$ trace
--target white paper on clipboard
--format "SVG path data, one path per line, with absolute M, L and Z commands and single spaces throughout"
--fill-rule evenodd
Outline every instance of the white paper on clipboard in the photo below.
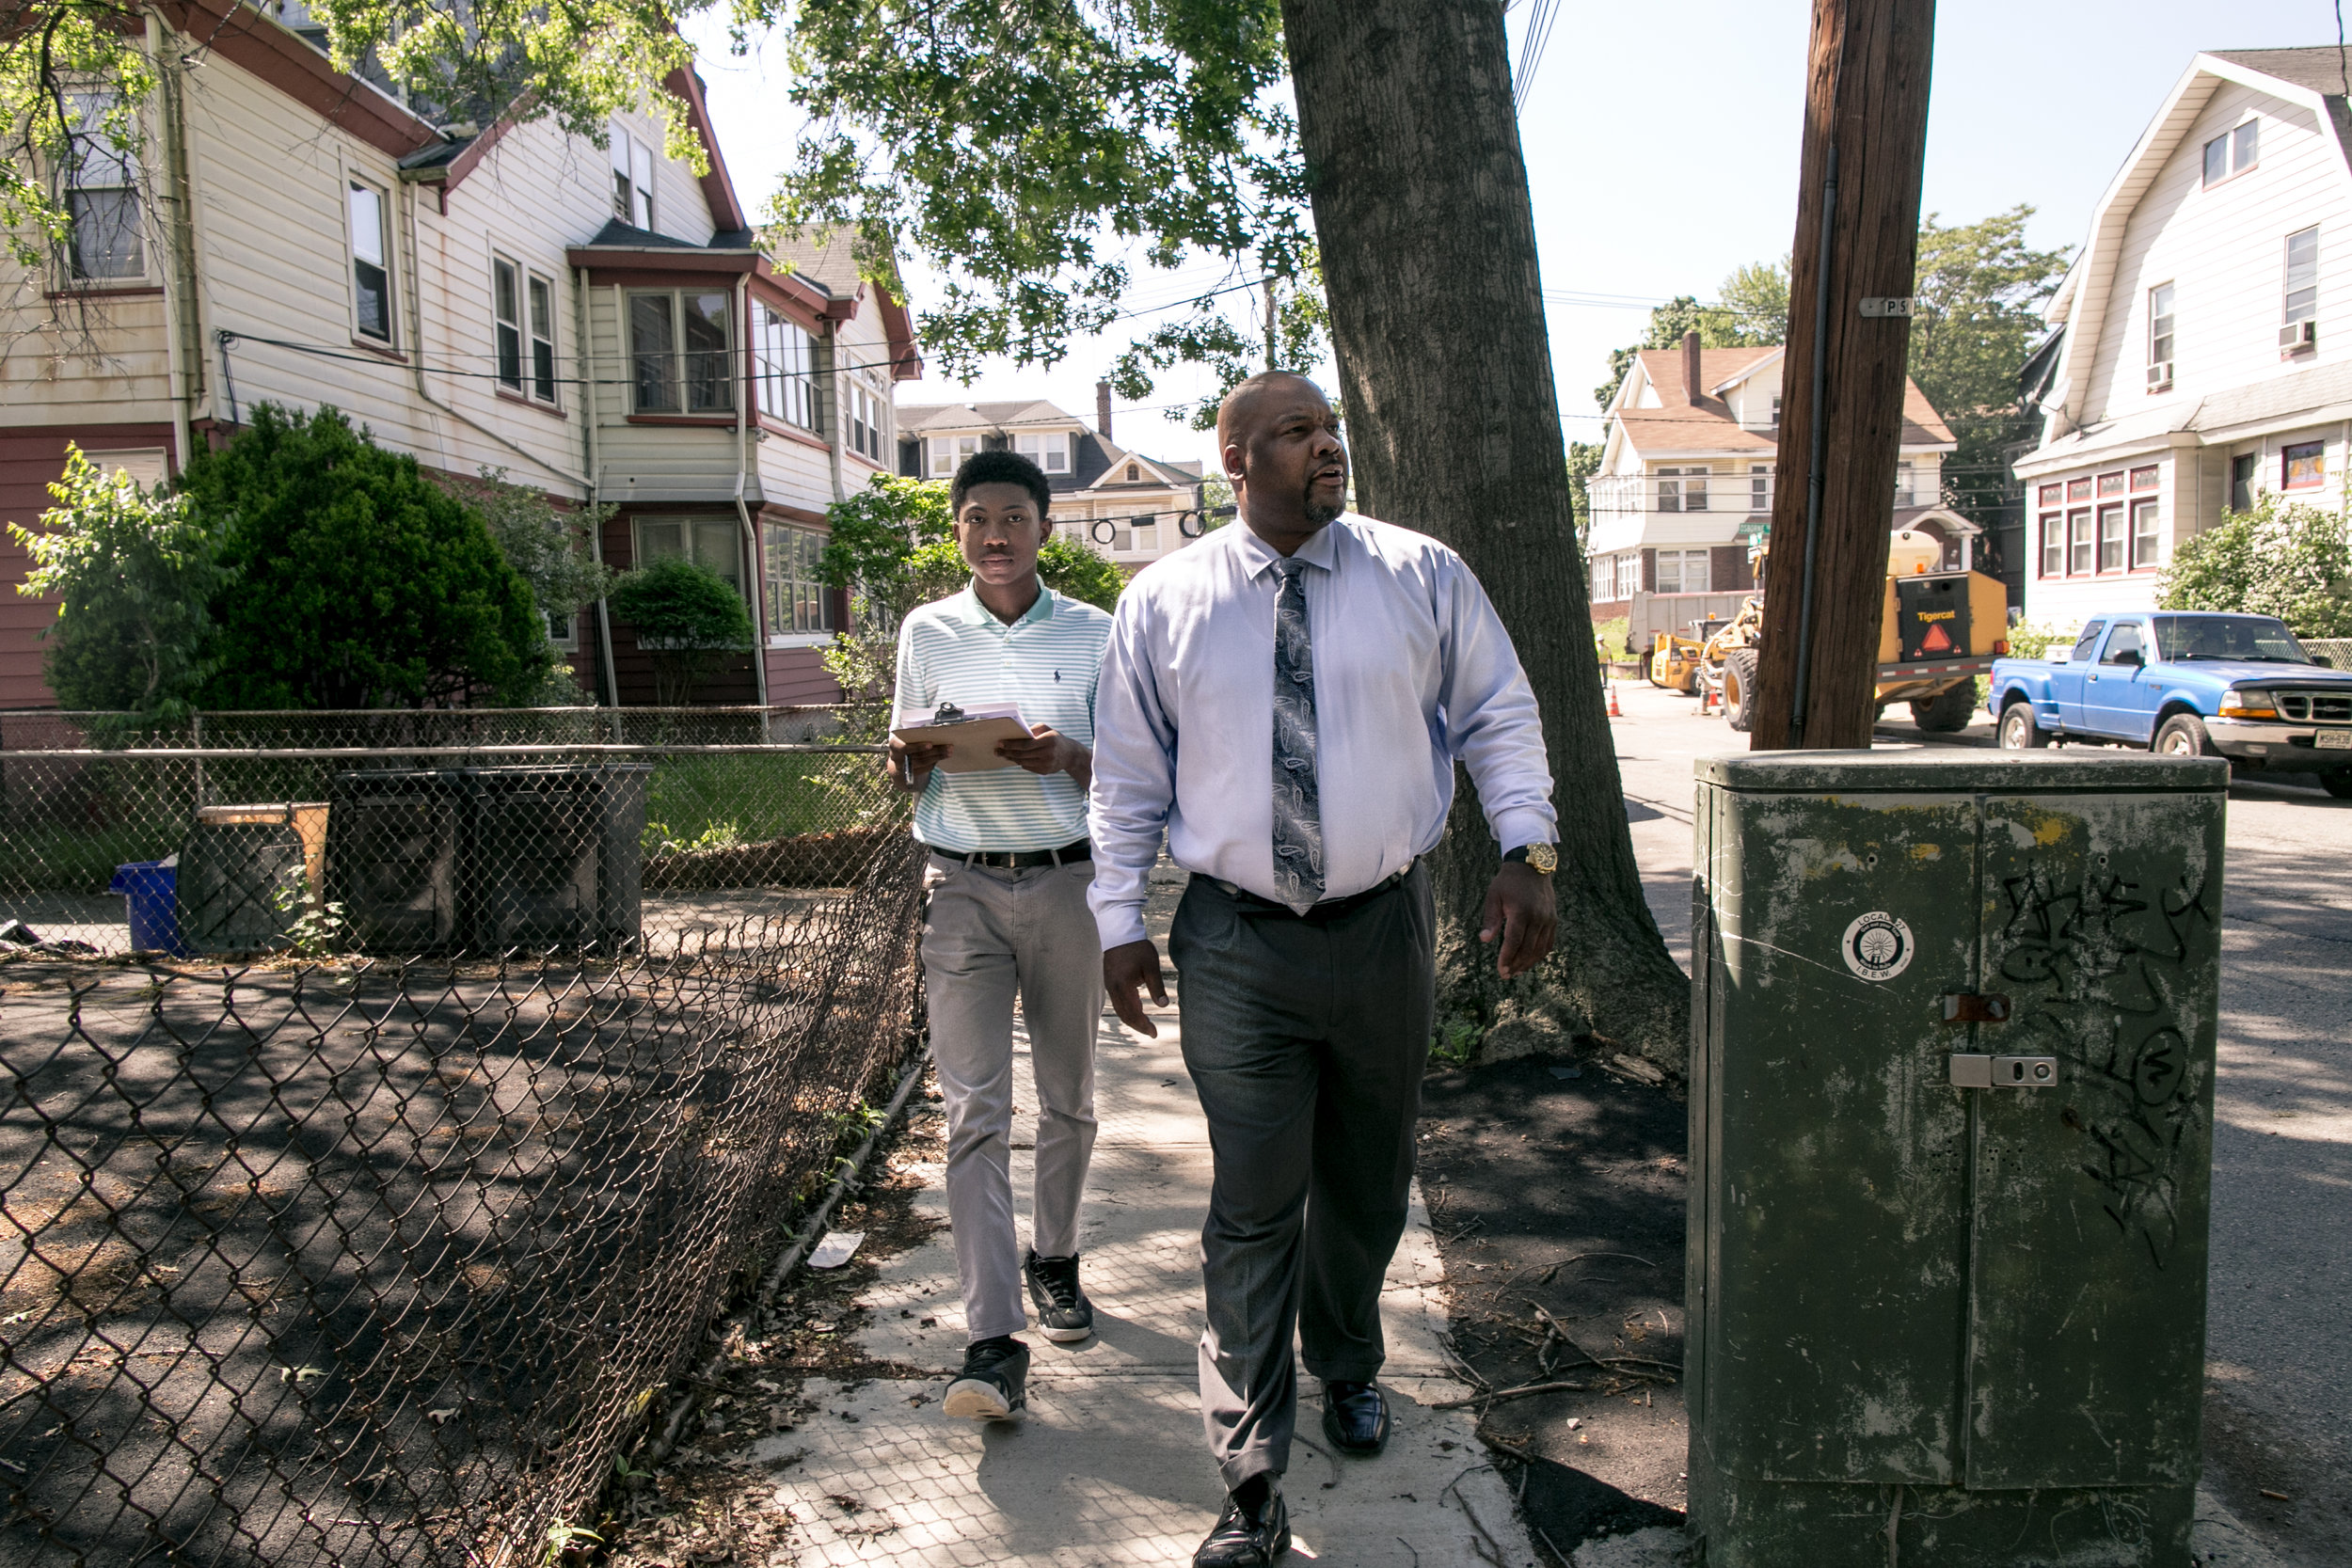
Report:
M 945 744 L 953 748 L 947 757 L 937 766 L 940 772 L 958 773 L 997 769 L 1016 766 L 994 752 L 1003 740 L 1027 738 L 1031 732 L 1014 705 L 976 705 L 961 709 L 946 706 L 942 711 L 961 714 L 956 721 L 908 726 L 892 731 L 895 736 L 909 744 Z

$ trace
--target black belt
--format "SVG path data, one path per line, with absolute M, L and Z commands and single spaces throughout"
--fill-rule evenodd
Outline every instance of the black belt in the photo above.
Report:
M 933 847 L 930 852 L 936 856 L 964 864 L 1002 869 L 1021 869 L 1091 861 L 1091 848 L 1089 840 L 1083 839 L 1058 848 L 1011 852 L 961 852 Z
M 1288 904 L 1269 899 L 1220 879 L 1212 879 L 1213 884 L 1241 904 L 1249 913 L 1277 913 L 1318 924 L 1344 915 L 1396 889 L 1409 877 L 1415 865 L 1411 863 L 1361 892 L 1315 903 L 1302 914 Z

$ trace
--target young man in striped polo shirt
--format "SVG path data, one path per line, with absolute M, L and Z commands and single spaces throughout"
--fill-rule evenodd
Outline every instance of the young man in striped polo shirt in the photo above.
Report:
M 940 706 L 1016 704 L 1032 735 L 995 747 L 1007 766 L 980 771 L 937 771 L 949 749 L 892 741 L 890 766 L 899 786 L 916 792 L 915 833 L 930 849 L 923 949 L 933 1057 L 948 1117 L 946 1183 L 970 1344 L 942 1406 L 948 1415 L 997 1420 L 1023 1407 L 1029 1350 L 1021 1339 L 1023 1279 L 1048 1339 L 1076 1342 L 1092 1333 L 1092 1310 L 1078 1283 L 1078 1209 L 1095 1136 L 1092 1051 L 1104 999 L 1100 942 L 1088 900 L 1093 871 L 1086 827 L 1097 675 L 1112 623 L 1104 611 L 1044 588 L 1036 570 L 1052 496 L 1041 469 L 1018 454 L 992 450 L 967 459 L 950 484 L 955 537 L 974 578 L 966 590 L 911 612 L 900 627 L 893 730 L 928 722 Z M 1027 1028 L 1038 1107 L 1031 1250 L 1017 1251 L 1009 1164 L 1013 1085 L 1011 1023 L 1016 991 Z

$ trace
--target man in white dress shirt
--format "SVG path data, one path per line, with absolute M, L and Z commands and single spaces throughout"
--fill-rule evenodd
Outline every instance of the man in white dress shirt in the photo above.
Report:
M 1377 1294 L 1406 1218 L 1420 1088 L 1434 1023 L 1435 917 L 1422 857 L 1444 831 L 1457 760 L 1467 767 L 1506 860 L 1487 895 L 1484 926 L 1506 977 L 1540 963 L 1552 943 L 1555 812 L 1536 704 L 1500 620 L 1460 557 L 1428 537 L 1345 512 L 1347 461 L 1327 400 L 1304 377 L 1269 372 L 1238 387 L 1220 409 L 1218 436 L 1243 522 L 1152 565 L 1120 596 L 1099 686 L 1089 823 L 1097 871 L 1091 893 L 1110 1001 L 1129 1026 L 1154 1035 L 1138 991 L 1166 1002 L 1159 957 L 1141 920 L 1149 872 L 1162 844 L 1192 877 L 1169 937 L 1180 976 L 1184 1053 L 1210 1128 L 1216 1175 L 1201 1243 L 1208 1323 L 1199 1354 L 1203 1421 L 1230 1498 L 1194 1560 L 1201 1568 L 1264 1568 L 1289 1548 L 1280 1486 L 1296 1415 L 1294 1326 L 1323 1391 L 1325 1433 L 1345 1453 L 1376 1454 L 1387 1437 Z

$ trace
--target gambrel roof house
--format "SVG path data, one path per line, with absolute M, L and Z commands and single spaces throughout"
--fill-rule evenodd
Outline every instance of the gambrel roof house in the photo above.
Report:
M 1130 575 L 1201 535 L 1205 519 L 1200 516 L 1203 473 L 1200 463 L 1156 460 L 1113 443 L 1110 388 L 1099 383 L 1095 430 L 1051 403 L 1040 400 L 904 406 L 899 411 L 901 473 L 947 480 L 964 457 L 983 449 L 1013 450 L 1039 462 L 1056 497 L 1051 518 L 1076 531 Z
M 1627 613 L 1636 593 L 1738 593 L 1755 587 L 1747 552 L 1769 528 L 1781 409 L 1783 350 L 1779 345 L 1706 349 L 1692 333 L 1679 348 L 1641 351 L 1608 405 L 1609 423 L 1598 470 L 1587 483 L 1593 520 L 1585 546 L 1594 619 L 1602 622 Z M 1907 382 L 1897 489 L 1890 499 L 1889 528 L 1914 528 L 1945 540 L 1951 565 L 1964 561 L 1979 528 L 1940 503 L 1940 464 L 1956 440 L 1916 386 Z
M 2083 249 L 2045 311 L 2057 333 L 2025 368 L 2026 389 L 2044 414 L 2042 441 L 2015 465 L 2026 488 L 2030 557 L 2026 614 L 2036 621 L 2071 625 L 2092 613 L 2153 606 L 2161 571 L 2177 544 L 2270 490 L 2336 507 L 2342 499 L 2352 402 L 2352 318 L 2341 314 L 2352 230 L 2352 132 L 2340 52 L 2328 47 L 2201 53 L 2171 89 L 2097 206 Z
M 260 8 L 231 0 L 172 0 L 163 49 L 178 85 L 146 105 L 144 160 L 86 159 L 72 194 L 87 223 L 43 276 L 0 267 L 0 517 L 33 524 L 70 442 L 151 481 L 177 469 L 192 443 L 224 440 L 258 401 L 307 411 L 330 403 L 430 467 L 469 477 L 485 466 L 561 500 L 618 505 L 596 543 L 611 565 L 685 554 L 736 582 L 756 612 L 761 644 L 697 695 L 721 701 L 820 701 L 838 696 L 816 652 L 847 609 L 812 576 L 829 504 L 896 464 L 895 384 L 920 372 L 906 306 L 860 278 L 846 241 L 754 233 L 691 71 L 674 76 L 708 169 L 665 157 L 660 125 L 635 112 L 614 119 L 606 149 L 551 123 L 438 126 L 369 80 L 336 71 L 299 0 Z M 27 569 L 23 551 L 0 543 L 0 707 L 48 705 L 38 633 L 55 609 L 6 591 Z M 601 700 L 651 701 L 650 663 L 629 629 L 592 613 L 557 632 L 587 689 Z M 158 169 L 184 163 L 187 201 L 160 200 Z

